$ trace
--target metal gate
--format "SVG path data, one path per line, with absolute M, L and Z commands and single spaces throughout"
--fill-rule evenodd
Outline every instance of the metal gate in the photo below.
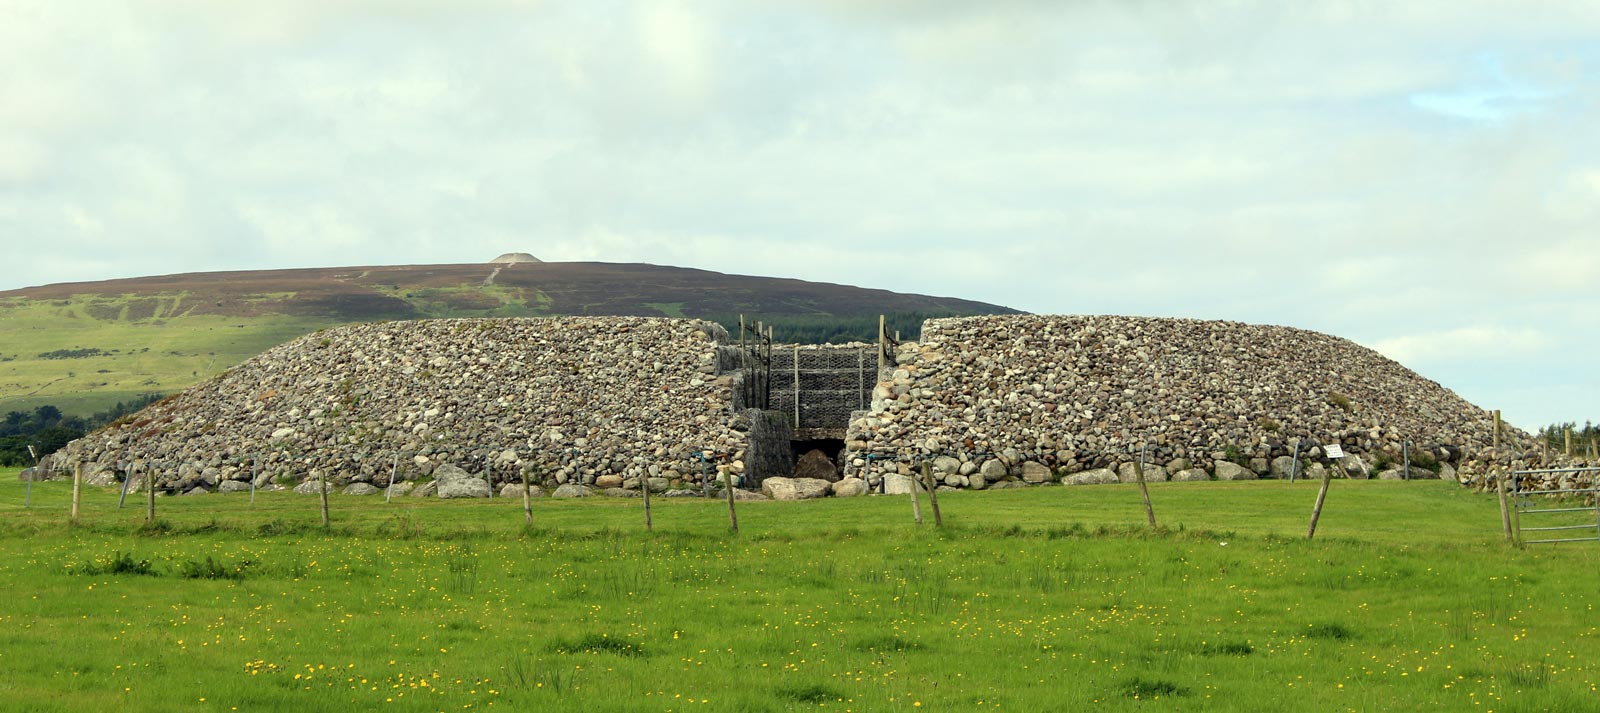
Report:
M 1514 503 L 1513 520 L 1516 542 L 1523 544 L 1575 542 L 1600 542 L 1600 467 L 1516 471 L 1511 473 L 1509 482 Z M 1554 476 L 1559 487 L 1544 489 L 1524 488 L 1523 481 L 1545 478 L 1541 476 Z M 1579 487 L 1577 474 L 1589 474 L 1588 487 Z M 1522 518 L 1532 518 L 1535 526 L 1524 526 Z M 1524 539 L 1524 533 L 1531 533 L 1539 539 Z

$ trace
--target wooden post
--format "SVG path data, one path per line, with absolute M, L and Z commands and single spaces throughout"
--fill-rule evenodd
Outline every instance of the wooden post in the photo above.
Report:
M 934 481 L 931 470 L 931 463 L 925 459 L 922 464 L 921 473 L 923 482 L 928 491 L 930 499 L 930 504 L 933 514 L 936 527 L 942 527 L 942 517 L 936 494 L 937 483 Z
M 144 477 L 144 484 L 147 496 L 147 508 L 146 519 L 147 523 L 153 523 L 156 517 L 155 494 L 155 474 L 153 466 L 147 462 Z
M 1140 456 L 1136 478 L 1147 516 L 1148 523 L 1151 528 L 1157 528 L 1157 521 L 1148 492 L 1147 485 L 1144 473 L 1146 445 L 1141 445 Z
M 793 394 L 794 396 L 794 426 L 797 431 L 800 427 L 801 421 L 801 396 L 800 373 L 799 360 L 800 362 L 800 348 L 797 343 L 794 348 L 793 376 L 794 382 Z
M 33 458 L 35 462 L 32 468 L 28 470 L 28 475 L 25 495 L 24 508 L 31 507 L 31 492 L 36 473 L 38 472 L 41 460 L 36 451 L 35 446 L 31 444 L 26 447 Z
M 1571 458 L 1573 453 L 1572 448 L 1572 429 L 1568 426 L 1565 430 L 1565 456 L 1569 459 Z
M 878 379 L 881 379 L 885 367 L 886 357 L 886 335 L 887 337 L 885 316 L 880 313 L 878 333 Z
M 1492 438 L 1493 458 L 1499 459 L 1499 451 L 1501 424 L 1501 412 L 1497 409 L 1492 411 L 1493 423 L 1493 431 Z
M 321 514 L 322 526 L 327 529 L 330 525 L 329 504 L 325 469 L 318 469 L 318 475 L 320 488 Z
M 1506 476 L 1503 472 L 1496 477 L 1499 504 L 1505 538 L 1509 541 L 1513 541 L 1513 534 L 1511 518 L 1508 506 L 1506 486 Z
M 77 461 L 74 468 L 70 510 L 70 521 L 75 525 L 79 519 L 81 488 L 83 469 L 83 465 L 82 461 Z
M 1313 539 L 1331 481 L 1331 468 L 1324 469 L 1323 477 L 1315 503 L 1307 534 L 1307 540 Z M 1348 473 L 1339 461 L 1333 461 L 1348 478 Z
M 736 498 L 735 497 L 733 479 L 734 475 L 731 471 L 723 472 L 725 493 L 727 497 L 727 502 L 730 520 L 730 529 L 733 534 L 738 534 L 739 529 L 735 505 Z
M 917 525 L 921 525 L 923 521 L 917 491 L 919 486 L 917 477 L 911 477 L 912 483 L 910 489 L 911 502 L 914 519 Z
M 642 492 L 645 521 L 647 532 L 653 529 L 648 472 L 639 475 L 639 480 Z
M 529 466 L 525 465 L 520 469 L 521 475 L 521 480 L 523 488 L 522 497 L 525 514 L 525 524 L 531 526 L 533 521 L 531 509 L 531 491 L 530 482 L 528 474 Z

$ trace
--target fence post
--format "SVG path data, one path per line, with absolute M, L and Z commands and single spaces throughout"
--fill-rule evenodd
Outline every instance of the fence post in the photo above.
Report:
M 528 474 L 529 466 L 525 465 L 519 469 L 521 473 L 523 503 L 525 514 L 525 524 L 531 526 L 532 522 L 531 499 L 531 491 L 530 482 Z
M 397 452 L 393 457 L 390 476 L 385 491 L 385 500 L 386 504 L 391 502 L 392 496 L 392 491 L 397 474 L 399 456 Z
M 119 495 L 118 510 L 123 509 L 125 503 L 126 497 L 131 480 L 131 475 L 127 473 L 126 469 L 119 468 L 123 474 L 121 490 Z
M 1565 455 L 1569 460 L 1572 456 L 1572 429 L 1568 426 L 1565 430 Z
M 30 455 L 35 461 L 34 466 L 28 470 L 28 475 L 25 495 L 24 508 L 29 508 L 31 504 L 31 491 L 34 479 L 38 471 L 41 460 L 38 455 L 33 444 L 27 446 Z
M 859 410 L 865 410 L 867 406 L 867 396 L 865 386 L 864 351 L 858 348 L 858 382 Z
M 652 531 L 653 527 L 650 497 L 650 489 L 648 471 L 638 476 L 642 492 L 645 521 L 647 531 Z
M 886 323 L 884 314 L 880 314 L 878 332 L 878 378 L 881 378 L 885 367 L 886 357 Z
M 1149 526 L 1157 529 L 1157 522 L 1148 491 L 1144 473 L 1147 444 L 1141 444 L 1140 457 L 1136 479 L 1141 495 Z
M 1523 546 L 1520 524 L 1520 502 L 1521 498 L 1519 481 L 1513 477 L 1511 484 L 1511 511 L 1513 538 L 1512 543 L 1519 548 Z
M 739 529 L 735 506 L 734 482 L 733 481 L 734 475 L 731 470 L 723 472 L 724 480 L 724 487 L 727 498 L 727 502 L 730 520 L 730 526 L 732 534 L 738 534 Z
M 794 425 L 796 430 L 800 429 L 801 419 L 801 409 L 800 402 L 801 396 L 800 373 L 800 348 L 797 343 L 794 348 L 793 379 L 794 377 Z
M 488 498 L 492 500 L 494 496 L 494 492 L 492 479 L 493 453 L 487 453 L 485 458 L 484 481 L 488 487 Z
M 252 507 L 255 502 L 257 487 L 257 482 L 259 478 L 259 454 L 255 454 L 252 458 L 251 492 L 250 503 Z
M 144 483 L 147 496 L 147 502 L 146 523 L 152 523 L 155 521 L 156 514 L 155 497 L 155 474 L 153 464 L 147 462 L 144 477 Z
M 1307 534 L 1307 539 L 1313 539 L 1331 481 L 1331 468 L 1324 469 L 1323 477 L 1315 503 Z M 1348 479 L 1348 472 L 1337 458 L 1333 460 Z
M 1296 480 L 1299 462 L 1299 456 L 1302 446 L 1302 441 L 1297 438 L 1293 457 L 1293 462 L 1291 465 L 1291 470 L 1289 480 L 1290 483 L 1294 483 Z
M 75 463 L 73 474 L 73 480 L 70 511 L 70 519 L 73 524 L 78 523 L 79 515 L 83 464 L 80 460 Z
M 1502 520 L 1504 535 L 1508 541 L 1513 541 L 1513 535 L 1511 517 L 1508 507 L 1506 485 L 1506 474 L 1502 472 L 1496 477 L 1499 504 Z
M 1402 480 L 1409 480 L 1409 470 L 1410 466 L 1409 451 L 1410 441 L 1407 440 L 1402 442 L 1403 456 L 1403 463 Z
M 933 480 L 930 461 L 924 459 L 922 463 L 921 473 L 923 482 L 928 491 L 930 499 L 930 504 L 933 514 L 935 523 L 937 527 L 942 527 L 942 517 L 940 508 L 937 501 L 936 489 L 937 485 Z
M 325 529 L 329 527 L 330 523 L 328 494 L 325 469 L 317 469 L 320 488 L 321 514 L 322 525 Z
M 919 486 L 917 477 L 911 477 L 911 483 L 910 492 L 913 515 L 916 524 L 921 525 L 923 521 L 917 491 Z

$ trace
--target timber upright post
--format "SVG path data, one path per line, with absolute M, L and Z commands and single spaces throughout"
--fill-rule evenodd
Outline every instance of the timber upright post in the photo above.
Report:
M 724 485 L 730 520 L 730 529 L 733 534 L 738 534 L 739 530 L 735 506 L 734 477 L 730 466 L 730 470 L 724 472 Z
M 800 348 L 797 343 L 794 348 L 793 355 L 794 361 L 793 365 L 794 393 L 794 427 L 798 431 L 801 424 L 801 407 L 800 403 L 801 399 L 800 368 L 799 364 L 800 358 Z
M 1313 539 L 1320 516 L 1331 481 L 1331 468 L 1324 470 L 1323 476 L 1308 529 L 1307 539 Z M 1342 456 L 1342 449 L 1339 449 L 1339 457 L 1332 460 L 1348 478 L 1348 472 L 1344 468 L 1341 460 Z
M 35 476 L 37 474 L 41 460 L 39 457 L 33 444 L 27 446 L 30 455 L 35 461 L 33 468 L 29 469 L 25 494 L 24 508 L 30 507 L 31 503 L 31 491 Z
M 924 485 L 927 488 L 930 499 L 930 504 L 933 514 L 936 527 L 942 527 L 942 517 L 940 508 L 937 499 L 936 491 L 937 485 L 933 479 L 931 471 L 931 464 L 927 459 L 922 462 L 921 474 Z
M 533 521 L 531 507 L 531 490 L 528 472 L 529 468 L 526 464 L 520 468 L 522 487 L 522 497 L 525 514 L 525 524 L 531 526 Z
M 326 478 L 325 469 L 318 469 L 318 473 L 321 507 L 321 520 L 323 528 L 327 529 L 330 525 L 329 508 L 329 503 Z
M 1153 529 L 1158 527 L 1156 518 L 1148 491 L 1144 473 L 1147 444 L 1141 444 L 1140 457 L 1136 479 L 1141 495 L 1149 526 Z
M 77 524 L 79 517 L 80 502 L 83 467 L 83 462 L 80 460 L 75 463 L 73 474 L 73 481 L 71 497 L 70 516 L 70 520 L 72 524 Z
M 887 337 L 885 316 L 880 313 L 878 333 L 878 375 L 875 381 L 881 379 L 886 360 L 886 335 Z
M 146 520 L 147 523 L 153 523 L 156 517 L 155 494 L 155 472 L 151 464 L 147 463 L 145 468 L 144 477 L 144 484 L 146 492 L 147 505 Z
M 652 516 L 650 498 L 650 488 L 648 472 L 638 476 L 643 498 L 643 504 L 645 519 L 645 525 L 648 532 L 653 530 Z
M 1567 427 L 1564 434 L 1565 438 L 1565 455 L 1569 460 L 1572 456 L 1573 451 L 1572 448 L 1572 428 Z
M 923 522 L 920 505 L 917 493 L 919 486 L 917 477 L 911 477 L 911 487 L 909 488 L 914 520 L 917 525 L 921 525 Z

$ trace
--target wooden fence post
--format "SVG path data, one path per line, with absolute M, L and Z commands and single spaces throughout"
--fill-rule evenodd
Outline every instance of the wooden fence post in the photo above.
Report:
M 1331 468 L 1324 470 L 1323 477 L 1315 503 L 1307 534 L 1307 539 L 1313 539 L 1331 481 Z M 1348 479 L 1348 472 L 1339 460 L 1335 459 L 1334 462 Z
M 1146 480 L 1144 473 L 1146 445 L 1141 445 L 1140 458 L 1136 479 L 1141 495 L 1149 526 L 1154 529 L 1158 527 L 1151 500 L 1148 492 Z
M 330 526 L 329 504 L 325 469 L 317 469 L 320 487 L 321 515 L 322 526 L 326 529 Z
M 927 459 L 922 462 L 921 474 L 923 482 L 928 491 L 930 499 L 930 504 L 933 514 L 935 523 L 937 527 L 942 527 L 942 517 L 936 494 L 937 483 L 933 479 L 931 468 L 931 464 Z
M 735 504 L 736 499 L 734 491 L 733 474 L 730 470 L 723 472 L 725 493 L 727 498 L 727 502 L 730 521 L 730 529 L 733 534 L 738 534 L 739 530 Z
M 1508 542 L 1513 540 L 1513 532 L 1511 518 L 1507 500 L 1506 481 L 1506 474 L 1502 472 L 1496 477 L 1499 504 L 1502 520 L 1504 535 Z
M 77 524 L 79 517 L 81 489 L 83 470 L 83 464 L 81 460 L 75 463 L 73 474 L 73 479 L 70 510 L 70 520 L 73 524 Z
M 147 502 L 146 523 L 154 523 L 156 516 L 155 493 L 155 472 L 152 464 L 146 462 L 146 469 L 144 473 L 144 484 L 146 492 Z
M 650 490 L 648 472 L 640 475 L 639 478 L 643 499 L 643 504 L 645 519 L 645 523 L 647 531 L 652 531 L 653 527 L 650 496 Z
M 794 427 L 798 431 L 801 424 L 801 402 L 800 365 L 800 346 L 796 344 L 793 351 L 793 372 L 794 386 L 793 390 L 794 402 Z
M 913 515 L 916 524 L 921 525 L 923 521 L 921 511 L 919 499 L 917 494 L 918 486 L 918 479 L 914 476 L 910 478 L 911 482 L 910 492 Z
M 1565 430 L 1565 455 L 1569 460 L 1572 456 L 1572 429 L 1568 426 Z
M 525 514 L 525 524 L 531 526 L 533 521 L 531 507 L 531 492 L 530 481 L 528 473 L 529 465 L 524 465 L 520 470 L 523 490 L 522 497 Z

